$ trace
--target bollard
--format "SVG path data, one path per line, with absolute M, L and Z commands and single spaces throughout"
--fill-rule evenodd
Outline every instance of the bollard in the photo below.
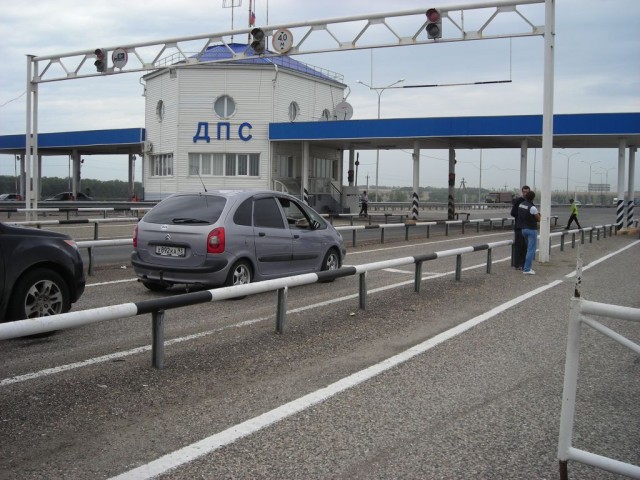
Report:
M 416 262 L 415 267 L 414 291 L 414 292 L 419 293 L 420 293 L 421 282 L 422 270 L 422 263 L 424 262 Z
M 366 272 L 364 272 L 359 275 L 359 308 L 366 311 L 367 301 L 367 293 L 366 276 Z
M 581 229 L 580 231 L 581 235 L 581 244 L 584 245 L 585 241 L 585 235 L 584 230 Z
M 565 233 L 563 232 L 560 237 L 561 238 L 560 245 L 560 251 L 564 251 Z
M 448 236 L 449 234 L 449 224 L 447 223 L 445 223 L 445 236 Z
M 95 222 L 94 225 L 94 240 L 98 240 L 99 238 L 99 226 L 98 222 Z
M 276 325 L 276 333 L 283 334 L 285 330 L 285 325 L 287 302 L 288 292 L 288 288 L 286 285 L 285 287 L 277 290 L 277 302 Z
M 465 232 L 465 221 L 463 220 L 461 225 L 462 225 L 461 233 L 464 234 Z
M 461 278 L 461 271 L 462 267 L 461 266 L 462 258 L 462 254 L 458 254 L 457 256 L 456 254 L 456 267 L 455 280 L 460 282 Z
M 93 258 L 94 260 L 93 253 L 93 247 L 88 247 L 88 254 L 89 260 L 88 271 L 88 275 L 91 276 L 93 275 Z
M 487 253 L 487 258 L 486 273 L 489 274 L 491 273 L 492 265 L 492 249 L 490 248 L 488 248 Z M 512 257 L 512 265 L 513 263 L 513 255 Z
M 353 230 L 352 233 L 352 246 L 355 247 L 356 247 L 356 230 Z
M 575 247 L 575 245 L 576 235 L 574 231 L 572 234 L 572 239 L 571 246 L 573 250 Z
M 430 225 L 427 225 L 427 234 L 426 236 L 428 240 L 430 237 Z
M 384 228 L 379 229 L 381 230 L 381 244 L 384 244 L 385 230 Z
M 159 310 L 152 313 L 152 367 L 159 369 L 163 369 L 164 367 L 164 310 Z

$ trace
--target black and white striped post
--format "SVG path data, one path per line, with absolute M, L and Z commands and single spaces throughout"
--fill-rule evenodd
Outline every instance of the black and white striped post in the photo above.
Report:
M 616 231 L 619 230 L 623 227 L 624 213 L 624 200 L 622 199 L 618 199 L 617 203 L 616 220 Z

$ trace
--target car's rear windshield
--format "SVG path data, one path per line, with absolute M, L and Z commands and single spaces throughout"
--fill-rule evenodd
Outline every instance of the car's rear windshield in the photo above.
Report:
M 181 195 L 166 199 L 158 204 L 143 217 L 145 222 L 161 224 L 183 224 L 187 225 L 210 224 L 217 222 L 223 210 L 227 200 L 225 197 L 212 195 Z

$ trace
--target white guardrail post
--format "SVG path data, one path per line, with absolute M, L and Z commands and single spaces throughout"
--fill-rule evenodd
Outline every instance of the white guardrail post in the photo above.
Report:
M 572 298 L 569 322 L 561 416 L 558 449 L 558 456 L 561 480 L 568 480 L 568 471 L 567 464 L 568 460 L 575 460 L 604 470 L 633 478 L 640 478 L 640 467 L 589 452 L 576 448 L 571 445 L 573 433 L 579 361 L 579 352 L 581 328 L 583 323 L 606 336 L 629 348 L 640 355 L 640 346 L 591 318 L 586 315 L 594 315 L 636 322 L 640 322 L 640 309 L 593 302 L 577 298 Z
M 581 328 L 583 323 L 640 355 L 640 346 L 588 316 L 592 315 L 636 322 L 640 322 L 640 309 L 588 301 L 581 298 L 582 266 L 581 246 L 578 251 L 577 271 L 574 297 L 571 300 L 566 355 L 558 447 L 558 455 L 560 476 L 560 480 L 568 480 L 568 460 L 578 461 L 607 471 L 633 478 L 640 478 L 640 467 L 582 450 L 572 446 L 578 374 L 579 368 L 579 356 Z

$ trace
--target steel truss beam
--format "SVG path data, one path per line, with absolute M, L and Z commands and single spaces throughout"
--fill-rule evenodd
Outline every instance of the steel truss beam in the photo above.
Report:
M 293 33 L 294 45 L 285 55 L 295 55 L 364 49 L 490 39 L 535 36 L 545 35 L 545 25 L 536 25 L 518 8 L 523 5 L 543 4 L 545 0 L 495 0 L 467 5 L 452 5 L 439 8 L 443 21 L 443 38 L 429 39 L 425 31 L 427 22 L 424 9 L 336 18 L 285 25 L 273 25 L 262 27 L 269 38 L 278 30 L 285 28 Z M 229 59 L 200 61 L 209 47 L 223 45 L 228 49 L 232 59 L 237 60 L 256 57 L 250 49 L 237 54 L 229 46 L 234 36 L 250 35 L 250 28 L 230 31 L 174 38 L 150 42 L 103 47 L 96 45 L 93 49 L 48 56 L 33 56 L 34 67 L 31 82 L 38 83 L 153 70 L 177 64 L 192 65 L 229 62 Z M 487 34 L 487 28 L 503 13 L 515 14 L 520 20 L 513 31 L 499 34 Z M 486 15 L 486 20 L 479 29 L 472 30 L 465 27 L 465 12 L 478 11 L 478 15 Z M 96 72 L 93 64 L 96 57 L 95 51 L 97 47 L 106 49 L 108 66 L 104 73 Z M 128 63 L 121 68 L 114 67 L 110 57 L 115 49 L 125 49 L 128 55 Z M 390 36 L 391 40 L 367 43 L 365 34 L 372 31 L 379 38 L 381 29 L 384 35 Z M 265 57 L 280 56 L 277 52 L 269 52 L 260 56 Z M 397 20 L 398 25 L 391 26 L 391 20 Z M 315 40 L 320 40 L 320 46 L 314 46 Z

